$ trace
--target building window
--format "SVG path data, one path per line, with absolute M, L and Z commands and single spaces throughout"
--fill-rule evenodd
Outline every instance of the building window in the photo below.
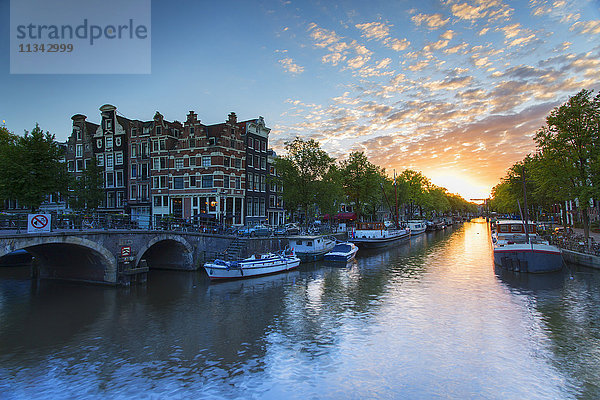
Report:
M 235 177 L 235 188 L 237 189 L 241 189 L 241 177 Z
M 254 181 L 253 190 L 255 191 L 259 191 L 260 185 L 260 175 L 256 174 L 255 176 L 254 174 Z
M 266 159 L 267 158 L 263 157 L 261 159 L 261 169 L 266 170 Z
M 211 156 L 202 156 L 202 167 L 210 167 L 211 165 Z
M 108 119 L 106 121 L 106 129 L 112 129 L 112 120 Z
M 76 157 L 82 157 L 83 155 L 83 148 L 82 144 L 77 144 L 76 147 Z
M 189 140 L 189 144 L 190 148 L 192 148 L 196 147 L 196 142 L 195 138 L 190 138 Z
M 160 196 L 155 196 L 154 199 L 154 206 L 156 207 L 160 207 L 162 206 L 162 202 L 161 201 L 162 197 Z
M 159 187 L 163 188 L 167 188 L 167 177 L 168 176 L 164 175 L 160 177 L 160 185 Z
M 115 201 L 114 192 L 108 192 L 107 195 L 107 208 L 115 208 Z
M 157 126 L 156 129 L 156 133 L 157 135 L 161 135 L 162 133 L 162 128 L 161 126 Z
M 197 157 L 193 156 L 189 158 L 189 163 L 191 167 L 197 166 L 196 165 L 196 158 Z
M 73 172 L 74 170 L 74 161 L 68 161 L 67 166 L 68 166 L 68 170 L 69 172 Z
M 112 137 L 107 137 L 106 140 L 106 150 L 111 151 L 113 146 L 113 141 Z
M 81 160 L 76 160 L 76 171 L 79 172 L 79 171 L 83 171 L 83 160 L 79 159 Z
M 253 147 L 253 140 L 250 136 L 248 139 L 248 148 L 252 149 Z
M 161 139 L 159 142 L 159 147 L 161 151 L 167 150 L 166 149 L 166 141 L 165 139 Z
M 253 157 L 252 155 L 248 155 L 247 158 L 247 164 L 249 167 L 253 167 Z
M 131 167 L 131 178 L 133 179 L 137 178 L 137 164 L 132 164 Z
M 154 140 L 156 141 L 152 141 L 152 148 L 154 152 L 158 152 L 159 150 L 159 144 L 158 140 Z
M 104 155 L 102 154 L 98 154 L 96 155 L 97 161 L 97 165 L 101 167 L 105 166 L 104 165 Z
M 175 168 L 178 169 L 184 168 L 184 162 L 183 158 L 176 158 L 175 161 Z
M 123 177 L 123 170 L 120 170 L 116 171 L 116 185 L 117 187 L 121 187 L 124 186 Z
M 275 196 L 271 195 L 269 198 L 269 207 L 271 208 L 275 208 Z
M 228 157 L 224 157 L 223 160 L 223 166 L 226 167 L 230 167 L 230 158 Z
M 247 205 L 247 216 L 251 216 L 253 215 L 252 213 L 253 207 L 252 202 L 252 198 L 248 198 Z
M 111 154 L 107 154 L 106 157 L 106 167 L 108 168 L 112 168 L 113 166 L 113 155 Z
M 247 190 L 253 190 L 254 175 L 252 173 L 248 173 L 247 180 L 247 181 L 249 184 L 247 186 Z
M 192 125 L 189 129 L 189 131 L 190 135 L 194 135 L 195 130 L 193 126 Z
M 118 136 L 115 140 L 115 146 L 117 147 L 121 146 L 121 138 L 119 137 Z
M 160 158 L 157 157 L 152 159 L 153 165 L 152 169 L 155 170 L 160 170 Z
M 184 187 L 184 178 L 182 177 L 174 177 L 173 180 L 173 188 L 176 189 L 183 189 Z
M 196 177 L 195 175 L 191 175 L 190 178 L 190 187 L 196 187 Z
M 76 135 L 76 140 L 81 140 L 82 137 L 80 128 L 75 126 L 74 131 Z
M 103 145 L 103 143 L 102 139 L 97 139 L 97 140 L 96 144 L 98 149 L 101 149 Z
M 106 186 L 107 188 L 114 187 L 114 174 L 111 172 L 107 172 L 106 175 Z
M 265 216 L 266 215 L 265 204 L 265 198 L 260 198 L 260 214 L 261 216 Z
M 258 155 L 255 155 L 254 158 L 254 167 L 257 169 L 261 168 L 260 167 L 260 159 Z
M 137 186 L 135 185 L 131 185 L 130 192 L 130 198 L 132 199 L 136 199 L 137 197 Z
M 117 192 L 117 207 L 121 207 L 123 206 L 124 192 Z
M 132 128 L 131 132 L 131 136 L 137 136 L 138 129 L 136 128 Z
M 150 127 L 143 127 L 143 134 L 148 135 L 146 134 L 150 134 Z
M 240 169 L 242 164 L 242 160 L 240 159 L 235 159 L 235 168 Z
M 260 179 L 260 187 L 262 192 L 265 192 L 266 190 L 266 181 L 265 176 L 261 176 Z
M 132 144 L 131 147 L 131 158 L 136 158 L 137 154 L 137 146 L 136 144 Z
M 212 188 L 213 186 L 213 175 L 203 175 L 202 178 L 202 188 Z
M 123 163 L 123 154 L 122 152 L 118 152 L 116 153 L 115 154 L 115 165 L 122 165 Z

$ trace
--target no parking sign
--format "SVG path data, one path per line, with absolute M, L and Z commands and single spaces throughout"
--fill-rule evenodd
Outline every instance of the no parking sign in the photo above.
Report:
M 28 214 L 28 219 L 27 232 L 30 233 L 51 232 L 51 214 Z

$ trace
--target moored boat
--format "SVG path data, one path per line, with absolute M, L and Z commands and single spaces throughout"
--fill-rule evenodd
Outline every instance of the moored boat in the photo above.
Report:
M 212 262 L 207 263 L 203 266 L 211 280 L 234 279 L 246 278 L 276 273 L 285 271 L 296 268 L 300 264 L 300 260 L 293 252 L 285 253 L 278 253 L 256 254 L 242 260 L 236 261 L 226 261 L 218 259 Z
M 301 262 L 307 262 L 321 260 L 325 254 L 333 249 L 336 244 L 336 240 L 328 236 L 314 235 L 309 236 L 294 236 L 289 238 L 289 245 L 293 250 L 296 256 L 300 258 Z
M 561 252 L 559 248 L 550 244 L 538 236 L 536 232 L 536 224 L 532 222 L 527 223 L 527 233 L 525 230 L 525 222 L 518 220 L 500 220 L 496 222 L 496 229 L 492 236 L 494 259 L 495 264 L 507 270 L 532 273 L 540 273 L 557 271 L 562 268 L 563 261 Z
M 410 229 L 410 235 L 413 236 L 418 235 L 425 232 L 427 227 L 426 223 L 424 221 L 420 220 L 409 220 L 407 224 L 409 229 Z
M 392 244 L 401 239 L 409 237 L 410 231 L 405 228 L 394 229 L 387 228 L 383 222 L 357 222 L 355 227 L 350 231 L 348 233 L 348 241 L 365 248 L 372 248 L 383 247 Z
M 331 251 L 324 255 L 324 261 L 347 262 L 354 258 L 358 251 L 358 247 L 354 243 L 350 242 L 342 242 L 335 245 Z

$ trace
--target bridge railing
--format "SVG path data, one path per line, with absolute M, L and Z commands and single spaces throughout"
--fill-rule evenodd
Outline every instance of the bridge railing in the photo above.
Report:
M 154 230 L 177 231 L 222 234 L 232 234 L 237 231 L 233 228 L 219 223 L 215 220 L 210 218 L 197 218 L 186 219 L 169 216 L 162 217 L 140 216 L 124 214 L 94 213 L 79 213 L 63 214 L 51 213 L 51 231 L 55 232 L 72 231 L 111 230 Z M 21 233 L 27 232 L 28 215 L 23 213 L 16 214 L 0 214 L 0 232 Z

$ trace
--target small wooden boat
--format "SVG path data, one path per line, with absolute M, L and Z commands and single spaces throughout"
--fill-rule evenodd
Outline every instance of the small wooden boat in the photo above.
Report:
M 300 259 L 292 252 L 257 254 L 239 261 L 226 261 L 218 259 L 212 262 L 207 263 L 203 266 L 211 280 L 236 279 L 247 278 L 281 272 L 296 268 L 300 263 Z
M 354 243 L 350 242 L 343 242 L 335 245 L 335 246 L 331 251 L 324 255 L 324 261 L 347 262 L 354 258 L 358 250 L 358 248 Z

